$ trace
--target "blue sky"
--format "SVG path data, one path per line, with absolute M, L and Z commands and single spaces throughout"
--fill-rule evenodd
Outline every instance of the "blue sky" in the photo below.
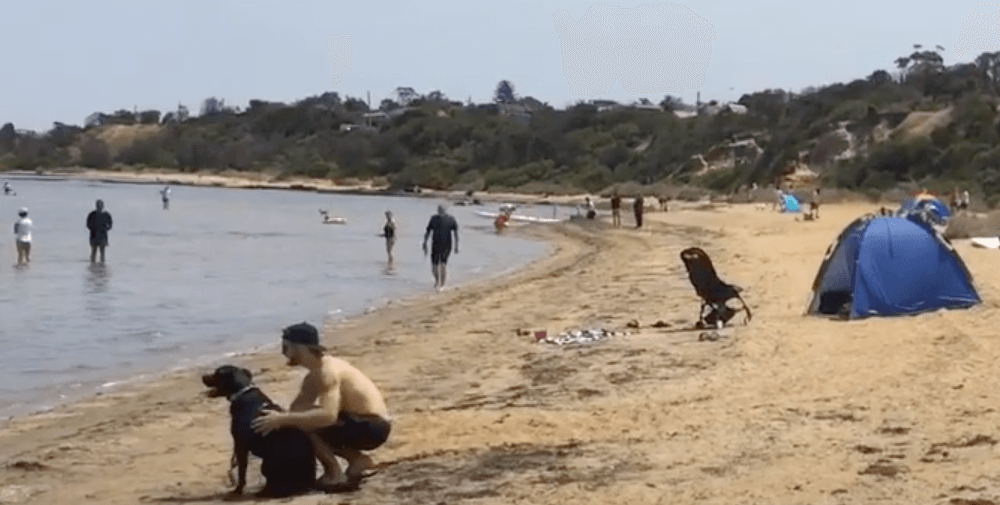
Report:
M 437 89 L 454 99 L 488 102 L 498 81 L 510 79 L 519 95 L 530 95 L 559 108 L 589 97 L 573 96 L 563 71 L 562 55 L 554 21 L 556 11 L 568 10 L 574 20 L 580 20 L 594 2 L 450 0 L 385 1 L 275 0 L 191 0 L 71 1 L 6 2 L 0 22 L 0 40 L 5 48 L 0 79 L 0 123 L 13 122 L 18 129 L 48 130 L 54 121 L 80 125 L 89 113 L 127 108 L 174 110 L 180 101 L 196 114 L 204 97 L 224 98 L 227 104 L 245 106 L 250 99 L 291 101 L 329 91 L 362 98 L 370 90 L 373 104 L 391 96 L 397 86 L 409 86 L 422 94 Z M 693 103 L 699 89 L 703 100 L 736 100 L 744 93 L 770 88 L 799 89 L 866 76 L 878 68 L 892 70 L 894 58 L 912 52 L 913 43 L 945 46 L 945 64 L 972 60 L 980 51 L 960 57 L 952 51 L 966 21 L 981 2 L 879 1 L 716 1 L 676 1 L 710 23 L 716 34 L 702 87 L 671 93 Z M 350 34 L 352 43 L 352 70 L 335 86 L 330 35 Z M 606 98 L 629 102 L 643 96 L 659 103 L 665 93 L 630 96 L 619 83 Z M 596 4 L 630 8 L 653 4 L 611 2 Z

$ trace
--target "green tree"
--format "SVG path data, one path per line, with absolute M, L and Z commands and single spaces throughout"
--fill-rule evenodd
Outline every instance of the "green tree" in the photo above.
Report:
M 16 144 L 17 136 L 16 131 L 12 123 L 9 122 L 0 127 L 0 152 L 10 152 L 14 150 Z
M 494 102 L 500 104 L 510 104 L 515 103 L 516 99 L 513 84 L 507 80 L 501 80 L 496 87 L 494 94 Z

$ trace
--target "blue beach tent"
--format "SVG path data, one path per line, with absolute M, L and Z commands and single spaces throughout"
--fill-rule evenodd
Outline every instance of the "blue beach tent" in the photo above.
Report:
M 782 194 L 783 212 L 801 212 L 799 201 L 794 195 L 790 194 Z
M 968 270 L 949 241 L 927 223 L 898 216 L 872 216 L 858 219 L 848 226 L 828 249 L 814 282 L 808 314 L 836 314 L 853 319 L 874 316 L 887 316 L 918 313 L 944 308 L 966 308 L 981 302 Z

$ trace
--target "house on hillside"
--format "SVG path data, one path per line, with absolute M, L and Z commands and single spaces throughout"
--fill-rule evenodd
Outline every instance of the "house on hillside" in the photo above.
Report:
M 497 104 L 499 114 L 525 126 L 529 126 L 532 119 L 532 112 L 527 105 L 517 102 L 519 103 L 501 103 Z
M 591 100 L 590 104 L 597 108 L 597 112 L 604 112 L 617 109 L 623 106 L 617 102 L 613 100 L 606 100 L 598 99 L 596 100 Z
M 730 102 L 723 104 L 719 104 L 711 102 L 708 104 L 703 104 L 698 112 L 701 115 L 713 115 L 725 113 L 740 114 L 747 114 L 747 107 L 738 103 Z
M 647 103 L 635 102 L 627 106 L 629 108 L 639 110 L 645 110 L 657 112 L 662 112 L 663 108 L 657 104 Z

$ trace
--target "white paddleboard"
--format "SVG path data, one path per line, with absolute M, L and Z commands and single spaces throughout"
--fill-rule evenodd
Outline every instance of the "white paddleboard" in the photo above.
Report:
M 519 222 L 534 223 L 542 223 L 551 224 L 564 222 L 564 220 L 556 218 L 550 218 L 527 216 L 514 214 L 510 216 L 510 220 Z M 483 211 L 477 211 L 476 214 L 482 217 L 491 218 L 495 218 L 499 216 L 500 213 Z
M 973 246 L 982 248 L 993 249 L 1000 249 L 1000 237 L 975 237 L 971 239 Z

